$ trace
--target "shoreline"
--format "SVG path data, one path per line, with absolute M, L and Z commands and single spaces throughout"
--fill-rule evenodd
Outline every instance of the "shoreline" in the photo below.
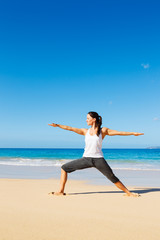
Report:
M 89 240 L 98 240 L 96 239 L 106 240 L 106 235 L 108 239 L 121 240 L 135 239 L 148 240 L 160 240 L 159 224 L 160 220 L 159 209 L 160 188 L 138 187 L 137 186 L 131 187 L 131 190 L 141 194 L 141 197 L 124 197 L 122 192 L 114 186 L 95 185 L 89 184 L 85 181 L 69 180 L 66 186 L 66 196 L 58 196 L 48 195 L 49 192 L 56 191 L 59 186 L 59 180 L 55 179 L 1 179 L 0 180 L 1 195 L 0 214 L 1 214 L 0 225 L 1 239 L 8 240 L 38 240 L 65 240 L 69 240 L 73 239 L 80 240 L 84 239 Z
M 16 166 L 5 166 L 1 165 L 0 170 L 0 179 L 51 179 L 53 178 L 59 180 L 60 178 L 60 174 L 61 172 L 60 167 L 50 167 Z M 112 169 L 115 174 L 124 184 L 128 186 L 159 187 L 160 171 L 150 170 L 128 170 Z M 76 171 L 72 173 L 68 174 L 68 180 L 76 180 L 88 182 L 90 184 L 95 185 L 99 185 L 112 186 L 113 184 L 101 173 L 95 169 L 93 168 L 89 168 L 91 169 L 87 169 Z

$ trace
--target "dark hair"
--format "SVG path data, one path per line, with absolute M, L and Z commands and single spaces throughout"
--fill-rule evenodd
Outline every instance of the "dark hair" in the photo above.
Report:
M 99 113 L 91 111 L 87 113 L 93 118 L 96 118 L 96 126 L 98 126 L 97 136 L 99 136 L 101 129 L 102 121 L 102 117 L 97 114 Z

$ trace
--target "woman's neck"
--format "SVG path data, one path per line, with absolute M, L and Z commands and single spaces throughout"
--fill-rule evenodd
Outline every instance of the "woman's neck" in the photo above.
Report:
M 91 130 L 95 132 L 99 131 L 98 130 L 98 128 L 95 123 L 91 126 Z

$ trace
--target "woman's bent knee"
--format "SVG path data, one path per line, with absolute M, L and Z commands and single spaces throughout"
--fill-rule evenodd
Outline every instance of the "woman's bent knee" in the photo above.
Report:
M 62 167 L 61 166 L 61 171 L 67 173 Z
M 61 166 L 62 171 L 63 169 L 66 173 L 70 173 L 74 171 L 71 167 L 68 166 L 68 163 L 67 163 Z
M 62 164 L 61 169 L 66 172 L 67 172 L 66 169 L 67 168 L 63 165 Z

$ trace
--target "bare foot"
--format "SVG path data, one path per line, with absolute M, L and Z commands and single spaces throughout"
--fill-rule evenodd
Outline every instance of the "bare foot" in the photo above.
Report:
M 131 193 L 131 192 L 128 194 L 124 194 L 124 196 L 133 197 L 140 197 L 141 195 L 137 193 Z
M 51 192 L 47 194 L 52 195 L 60 196 L 65 195 L 66 195 L 66 193 L 58 192 Z

